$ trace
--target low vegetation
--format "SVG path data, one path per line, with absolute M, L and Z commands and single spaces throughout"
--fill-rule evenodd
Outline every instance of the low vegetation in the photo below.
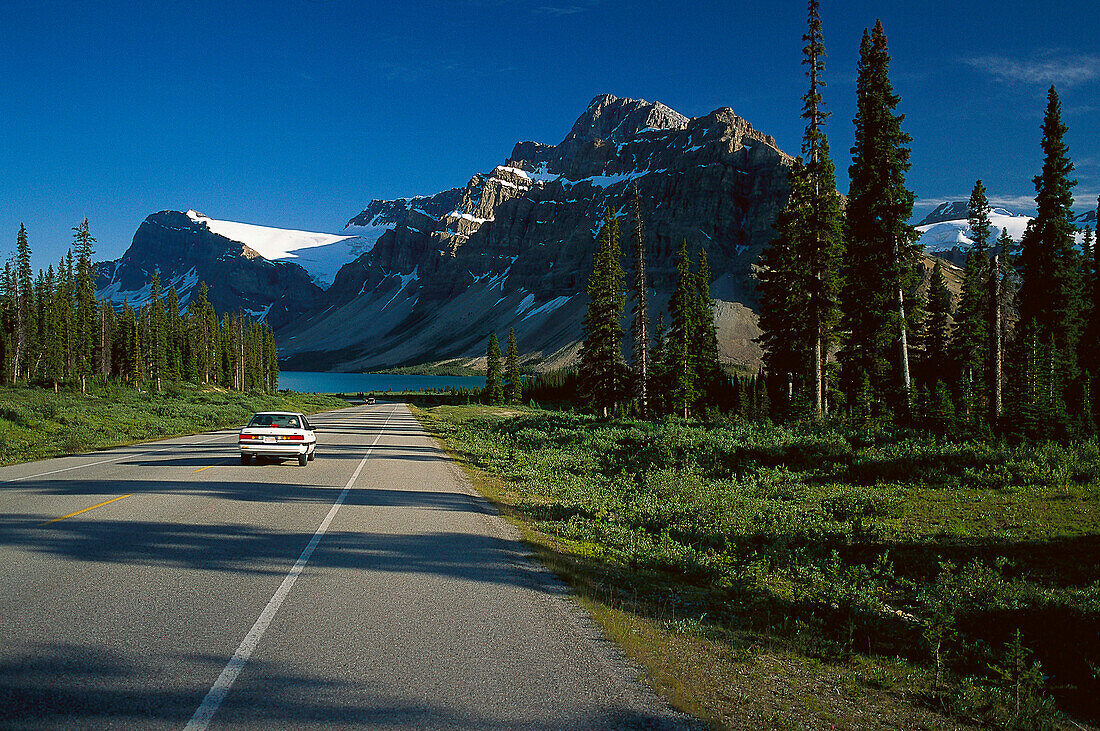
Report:
M 1045 728 L 1100 717 L 1100 456 L 1096 442 L 1015 446 L 989 441 L 949 441 L 922 432 L 721 420 L 713 422 L 611 420 L 513 407 L 508 412 L 475 406 L 443 406 L 417 412 L 480 477 L 479 483 L 524 529 L 544 561 L 573 584 L 608 630 L 648 667 L 652 678 L 678 705 L 724 726 L 936 728 L 975 724 L 1011 728 Z
M 168 385 L 162 393 L 109 383 L 96 385 L 86 394 L 81 394 L 78 386 L 58 391 L 32 387 L 0 387 L 0 464 L 9 464 L 60 455 L 78 453 L 151 439 L 194 433 L 243 424 L 254 411 L 277 409 L 311 413 L 346 406 L 343 400 L 320 394 L 239 392 L 182 384 Z

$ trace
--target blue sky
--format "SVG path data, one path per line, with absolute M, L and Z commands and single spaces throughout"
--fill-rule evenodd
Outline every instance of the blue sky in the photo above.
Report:
M 593 96 L 603 93 L 660 101 L 691 117 L 728 105 L 792 154 L 801 142 L 800 97 L 806 84 L 800 63 L 805 3 L 667 2 L 604 0 L 455 0 L 448 2 L 360 2 L 353 0 L 271 0 L 267 2 L 77 2 L 8 0 L 5 4 L 0 45 L 0 259 L 11 254 L 20 221 L 27 225 L 37 268 L 57 260 L 72 242 L 71 228 L 88 217 L 100 259 L 119 257 L 146 215 L 161 210 L 194 208 L 215 218 L 318 231 L 337 231 L 372 199 L 422 194 L 464 184 L 472 173 L 501 164 L 519 139 L 558 143 Z M 966 198 L 976 178 L 983 178 L 993 201 L 1026 210 L 1041 161 L 1039 130 L 1047 87 L 1054 82 L 1062 98 L 1076 172 L 1078 210 L 1093 207 L 1100 189 L 1100 58 L 1093 2 L 880 2 L 823 0 L 829 135 L 844 190 L 851 143 L 855 71 L 860 33 L 882 18 L 893 58 L 891 73 L 913 149 L 910 187 L 919 195 L 919 213 L 947 199 Z

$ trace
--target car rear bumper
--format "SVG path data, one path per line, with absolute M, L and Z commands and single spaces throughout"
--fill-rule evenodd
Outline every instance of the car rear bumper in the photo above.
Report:
M 240 451 L 242 455 L 279 456 L 293 456 L 307 454 L 314 450 L 315 443 L 301 443 L 297 444 L 277 443 L 272 444 L 256 443 L 239 443 Z

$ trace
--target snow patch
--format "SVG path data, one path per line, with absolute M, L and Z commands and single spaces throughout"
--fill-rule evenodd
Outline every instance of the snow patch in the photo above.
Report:
M 535 299 L 533 294 L 528 294 L 519 304 L 516 309 L 516 316 L 521 315 L 533 305 Z
M 389 304 L 405 289 L 410 282 L 417 281 L 419 280 L 418 271 L 418 265 L 412 272 L 406 275 L 390 275 L 398 277 L 401 281 L 401 284 L 391 297 L 382 307 L 379 311 L 384 311 Z
M 189 209 L 186 214 L 195 223 L 205 224 L 208 230 L 217 235 L 244 244 L 268 261 L 292 261 L 302 266 L 317 285 L 324 289 L 330 287 L 340 267 L 372 249 L 387 227 L 379 226 L 350 227 L 350 234 L 330 234 L 276 228 L 214 219 Z
M 572 299 L 572 296 L 559 296 L 533 310 L 523 317 L 521 321 L 524 321 L 536 315 L 544 314 L 548 314 L 558 309 Z
M 136 290 L 121 290 L 121 282 L 112 281 L 109 285 L 96 291 L 96 299 L 104 300 L 116 308 L 121 308 L 123 304 L 128 302 L 132 308 L 138 309 L 149 303 L 151 299 L 151 282 Z M 189 302 L 191 295 L 191 291 L 198 283 L 199 279 L 194 266 L 185 273 L 162 282 L 161 287 L 162 302 L 169 289 L 175 287 L 180 303 Z

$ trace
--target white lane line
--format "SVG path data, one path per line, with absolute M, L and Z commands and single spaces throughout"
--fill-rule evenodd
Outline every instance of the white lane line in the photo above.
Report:
M 304 569 L 316 547 L 328 528 L 351 488 L 370 457 L 373 450 L 397 408 L 396 405 L 387 417 L 378 434 L 312 538 L 263 611 L 243 640 L 186 726 L 184 731 L 205 731 L 243 668 L 247 663 L 298 577 Z
M 105 464 L 119 461 L 123 459 L 140 457 L 146 455 L 165 451 L 183 446 L 187 446 L 187 444 L 173 444 L 160 449 L 146 451 L 135 454 L 125 454 L 115 458 L 77 465 L 41 473 L 23 476 L 0 481 L 0 484 L 7 484 L 51 475 L 83 468 Z M 224 438 L 224 434 L 207 439 L 187 443 L 190 444 L 200 444 Z

